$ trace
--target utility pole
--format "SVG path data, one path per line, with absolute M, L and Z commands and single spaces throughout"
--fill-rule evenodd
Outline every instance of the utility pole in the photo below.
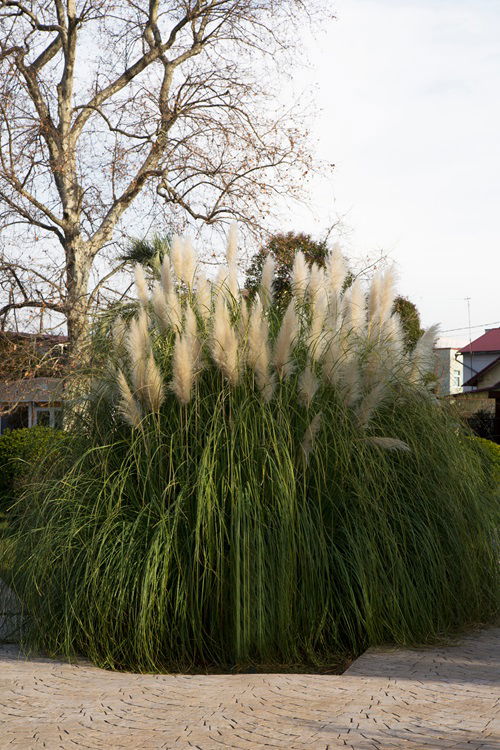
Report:
M 467 379 L 472 376 L 473 372 L 472 362 L 473 360 L 472 344 L 471 329 L 471 323 L 470 302 L 472 298 L 468 297 L 464 299 L 467 303 L 468 319 L 469 341 L 469 350 L 470 358 L 469 371 L 469 375 Z

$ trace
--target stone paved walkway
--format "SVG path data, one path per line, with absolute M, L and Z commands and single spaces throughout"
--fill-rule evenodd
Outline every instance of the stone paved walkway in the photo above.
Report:
M 105 672 L 89 665 L 76 666 L 41 658 L 24 660 L 12 646 L 0 647 L 0 750 L 71 749 L 186 750 L 191 747 L 200 750 L 285 748 L 289 750 L 335 750 L 339 748 L 382 750 L 397 748 L 412 750 L 443 749 L 500 750 L 500 629 L 489 629 L 465 638 L 459 646 L 424 650 L 370 650 L 353 664 L 343 676 L 294 675 L 160 676 Z

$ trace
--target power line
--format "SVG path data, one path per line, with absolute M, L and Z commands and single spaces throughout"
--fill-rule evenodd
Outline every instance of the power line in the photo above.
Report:
M 495 325 L 500 325 L 500 321 L 492 321 L 494 322 L 485 323 L 472 326 L 470 326 L 471 329 L 476 328 L 481 328 L 486 326 Z M 458 331 L 469 330 L 469 326 L 465 326 L 461 328 L 449 329 L 447 329 L 440 332 L 442 333 L 453 332 Z

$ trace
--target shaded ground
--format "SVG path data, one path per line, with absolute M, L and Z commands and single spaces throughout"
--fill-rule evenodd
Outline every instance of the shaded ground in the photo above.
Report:
M 23 659 L 15 646 L 0 646 L 0 749 L 30 750 L 45 747 L 50 750 L 75 748 L 148 750 L 197 748 L 201 750 L 276 748 L 292 750 L 334 750 L 347 747 L 353 750 L 403 748 L 422 750 L 433 748 L 464 750 L 498 750 L 500 746 L 500 629 L 488 629 L 464 638 L 460 645 L 420 650 L 369 650 L 342 675 L 273 674 L 195 675 L 143 675 L 107 672 L 86 664 L 72 665 L 43 658 Z

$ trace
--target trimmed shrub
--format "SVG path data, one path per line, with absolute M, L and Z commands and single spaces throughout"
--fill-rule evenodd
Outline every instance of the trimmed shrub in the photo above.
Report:
M 36 426 L 32 428 L 23 428 L 11 431 L 7 430 L 0 437 L 0 510 L 6 512 L 15 500 L 17 495 L 26 479 L 30 477 L 49 452 L 51 452 L 64 434 L 61 430 L 56 430 L 48 427 Z
M 29 641 L 53 653 L 83 653 L 101 666 L 147 671 L 250 662 L 265 664 L 327 663 L 342 653 L 358 653 L 371 644 L 428 642 L 467 625 L 491 619 L 497 610 L 498 569 L 494 543 L 496 505 L 482 452 L 424 385 L 433 361 L 434 329 L 424 334 L 411 354 L 406 352 L 397 315 L 392 313 L 394 292 L 391 272 L 376 277 L 367 293 L 357 282 L 343 294 L 345 270 L 340 255 L 329 256 L 325 272 L 297 255 L 292 282 L 293 298 L 282 316 L 272 306 L 273 268 L 265 266 L 259 293 L 250 305 L 237 288 L 234 239 L 229 241 L 228 267 L 213 285 L 195 274 L 196 262 L 190 245 L 172 242 L 173 272 L 168 256 L 151 300 L 142 273 L 138 268 L 139 314 L 127 325 L 118 319 L 108 345 L 111 360 L 95 382 L 78 427 L 82 438 L 68 465 L 42 481 L 16 525 L 15 587 L 31 618 Z

